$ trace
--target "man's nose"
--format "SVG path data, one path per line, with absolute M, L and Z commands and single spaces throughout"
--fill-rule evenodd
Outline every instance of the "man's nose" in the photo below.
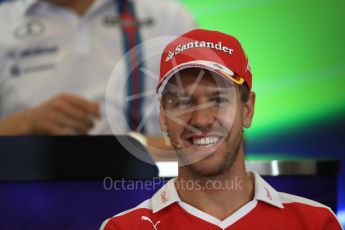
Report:
M 191 117 L 190 124 L 195 127 L 197 128 L 201 128 L 214 124 L 216 115 L 214 109 L 210 108 L 198 108 L 192 112 Z

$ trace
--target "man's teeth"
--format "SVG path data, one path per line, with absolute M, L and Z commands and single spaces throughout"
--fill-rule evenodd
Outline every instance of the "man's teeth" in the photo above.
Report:
M 215 144 L 219 141 L 220 137 L 205 137 L 203 138 L 193 138 L 192 141 L 194 145 L 205 146 L 211 146 Z

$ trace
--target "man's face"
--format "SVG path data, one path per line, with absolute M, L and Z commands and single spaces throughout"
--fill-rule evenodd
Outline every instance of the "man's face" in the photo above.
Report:
M 161 126 L 168 134 L 170 140 L 177 152 L 180 164 L 187 166 L 191 172 L 200 176 L 215 176 L 224 172 L 231 167 L 237 158 L 239 151 L 242 146 L 242 137 L 243 123 L 248 121 L 248 119 L 243 120 L 243 116 L 246 115 L 246 107 L 240 100 L 238 86 L 220 76 L 201 69 L 188 69 L 181 72 L 170 80 L 162 103 L 160 116 Z

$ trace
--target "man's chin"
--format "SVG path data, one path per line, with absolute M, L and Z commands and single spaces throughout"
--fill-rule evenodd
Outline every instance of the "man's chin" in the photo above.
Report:
M 219 176 L 225 173 L 225 168 L 223 164 L 221 163 L 216 164 L 212 164 L 209 162 L 205 162 L 206 159 L 195 163 L 191 164 L 187 166 L 189 170 L 192 174 L 193 176 L 201 178 L 205 177 L 206 178 L 210 178 Z
M 214 154 L 215 153 L 209 152 L 202 152 L 194 153 L 196 152 L 189 154 L 188 152 L 184 151 L 178 151 L 178 158 L 180 166 L 185 166 L 195 164 L 200 164 L 205 161 L 209 160 Z
M 185 166 L 190 172 L 196 176 L 205 177 L 211 176 L 210 177 L 218 175 L 224 173 L 225 168 L 225 164 L 224 160 L 218 159 L 217 160 L 216 153 L 209 153 L 207 154 L 203 155 L 198 155 L 198 157 L 195 156 L 197 155 L 193 155 L 193 158 L 187 157 L 183 158 L 183 159 L 179 158 L 179 162 L 180 166 Z M 182 163 L 184 165 L 181 165 L 181 161 Z

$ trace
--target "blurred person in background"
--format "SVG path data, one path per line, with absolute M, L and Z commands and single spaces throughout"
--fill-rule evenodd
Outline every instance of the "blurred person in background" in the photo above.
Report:
M 189 13 L 178 1 L 170 0 L 60 0 L 17 0 L 0 4 L 0 26 L 1 30 L 0 43 L 0 135 L 46 134 L 51 135 L 112 134 L 105 115 L 105 94 L 107 82 L 114 66 L 123 55 L 142 41 L 159 36 L 180 34 L 195 27 L 193 19 Z M 114 104 L 113 109 L 118 113 L 122 113 L 128 121 L 129 127 L 119 126 L 118 133 L 123 134 L 135 129 L 142 115 L 142 111 L 146 102 L 142 101 L 135 103 Z M 140 93 L 148 88 L 156 86 L 156 82 L 151 82 L 142 73 L 133 71 L 128 67 L 128 76 L 132 79 L 126 93 L 130 95 Z M 148 128 L 141 130 L 147 135 L 156 135 L 160 128 L 149 123 L 157 119 L 158 113 L 147 120 Z M 126 65 L 130 66 L 135 62 L 140 62 L 140 55 L 136 54 Z M 150 63 L 142 62 L 150 69 L 159 69 Z M 119 75 L 125 82 L 127 77 Z

